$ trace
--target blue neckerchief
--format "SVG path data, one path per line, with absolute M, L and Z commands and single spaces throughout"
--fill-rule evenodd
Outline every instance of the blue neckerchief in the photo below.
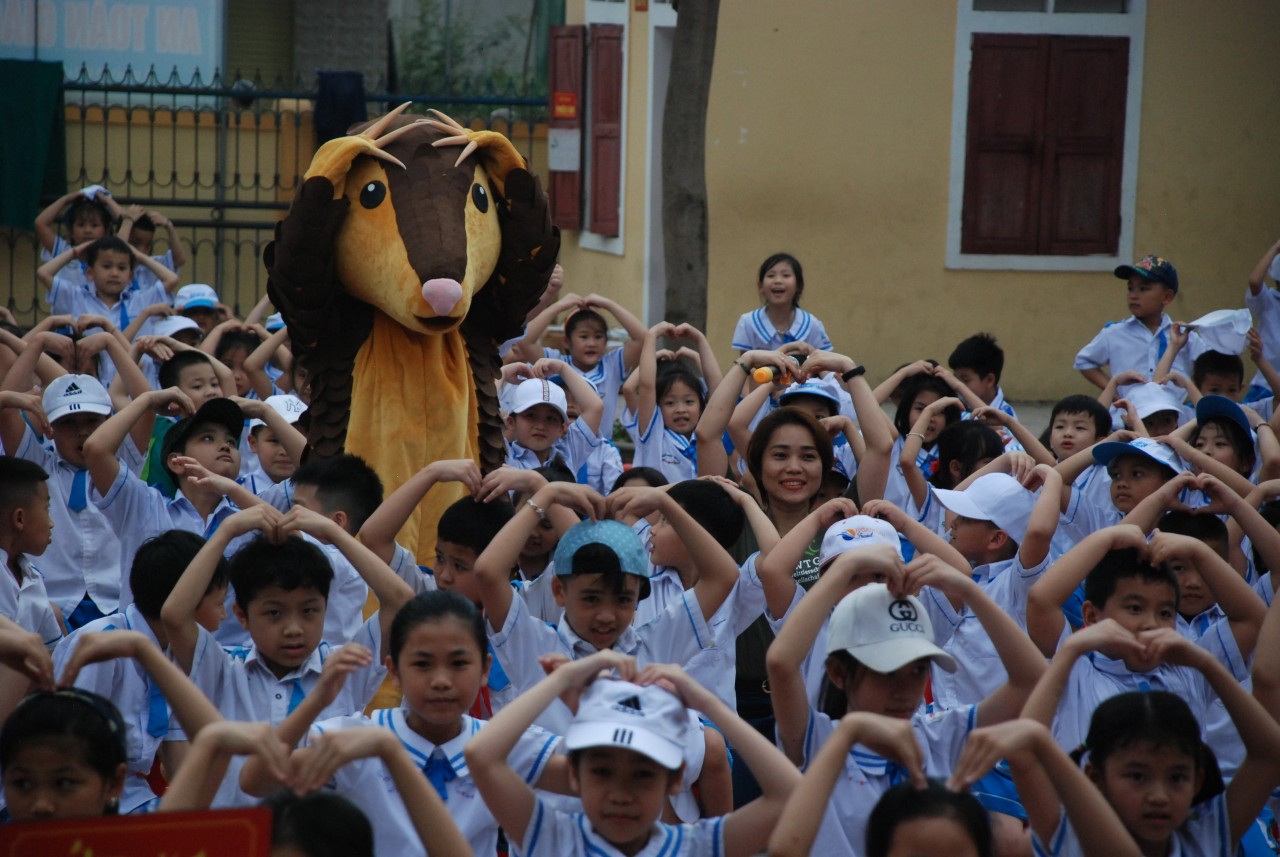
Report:
M 288 714 L 292 714 L 295 710 L 303 701 L 306 695 L 302 688 L 300 679 L 294 679 L 288 707 Z
M 82 512 L 87 506 L 87 499 L 88 477 L 87 470 L 80 469 L 75 472 L 72 481 L 70 492 L 66 499 L 68 509 L 73 512 Z
M 445 758 L 441 749 L 437 747 L 423 767 L 424 773 L 443 801 L 448 801 L 447 783 L 456 778 L 457 774 L 449 761 Z
M 159 687 L 152 679 L 148 681 L 148 713 L 147 732 L 152 737 L 159 738 L 165 736 L 169 730 L 170 713 L 168 704 Z
M 206 541 L 212 537 L 219 527 L 222 521 L 222 518 L 216 518 L 207 526 L 203 537 Z
M 1157 361 L 1162 358 L 1168 347 L 1168 337 L 1166 332 L 1162 330 L 1158 335 L 1158 350 Z

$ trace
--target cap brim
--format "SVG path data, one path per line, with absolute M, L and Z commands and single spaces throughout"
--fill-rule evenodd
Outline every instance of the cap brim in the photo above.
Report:
M 929 658 L 947 673 L 954 673 L 957 669 L 957 664 L 953 657 L 931 642 L 917 638 L 893 639 L 844 650 L 856 660 L 874 671 L 884 674 L 891 673 L 913 662 L 923 658 Z
M 933 488 L 932 492 L 946 509 L 960 516 L 974 520 L 993 521 L 991 517 L 986 513 L 963 491 Z
M 603 747 L 616 747 L 632 751 L 651 759 L 665 769 L 674 770 L 680 768 L 683 760 L 683 751 L 680 743 L 660 736 L 649 730 L 624 722 L 617 721 L 601 722 L 580 722 L 574 721 L 565 733 L 564 743 L 565 749 L 571 751 Z M 625 741 L 617 739 L 625 737 Z
M 1180 472 L 1178 468 L 1138 447 L 1118 441 L 1113 441 L 1099 444 L 1093 448 L 1093 455 L 1095 462 L 1104 466 L 1108 466 L 1116 459 L 1124 455 L 1138 455 L 1144 457 L 1169 470 Z
M 200 308 L 212 309 L 216 306 L 212 300 L 204 299 L 196 299 L 183 305 L 179 312 L 185 312 L 186 310 Z
M 1240 426 L 1248 433 L 1253 433 L 1248 420 L 1240 406 L 1226 397 L 1214 395 L 1209 395 L 1201 398 L 1196 407 L 1196 418 L 1198 423 L 1202 423 L 1211 418 L 1221 418 L 1228 419 Z
M 70 413 L 87 413 L 101 415 L 112 415 L 112 408 L 110 404 L 88 403 L 78 403 L 78 408 L 68 405 L 46 412 L 46 418 L 50 424 L 55 422 Z
M 564 421 L 568 422 L 568 417 L 567 410 L 562 408 L 554 402 L 540 400 L 529 404 L 518 410 L 512 410 L 510 415 L 517 415 L 539 405 L 547 405 L 551 407 L 559 413 Z

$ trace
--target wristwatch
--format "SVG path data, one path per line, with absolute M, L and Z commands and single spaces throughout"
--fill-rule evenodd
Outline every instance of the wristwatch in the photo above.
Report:
M 867 368 L 863 365 L 857 365 L 852 368 L 841 375 L 842 382 L 848 382 L 855 378 L 865 374 Z

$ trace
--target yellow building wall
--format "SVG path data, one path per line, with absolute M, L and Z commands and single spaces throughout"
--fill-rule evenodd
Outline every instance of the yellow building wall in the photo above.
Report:
M 792 252 L 804 263 L 807 287 L 802 305 L 824 320 L 837 348 L 868 364 L 873 381 L 920 356 L 945 360 L 954 344 L 978 330 L 995 333 L 1008 355 L 1003 387 L 1012 399 L 1045 400 L 1091 389 L 1070 366 L 1075 352 L 1106 322 L 1126 317 L 1122 284 L 1106 272 L 947 271 L 945 261 L 956 11 L 954 2 L 722 1 L 707 133 L 711 228 L 708 335 L 725 358 L 736 317 L 756 305 L 755 268 L 774 249 Z M 1267 218 L 1280 174 L 1273 141 L 1280 139 L 1280 115 L 1274 110 L 1273 45 L 1280 28 L 1280 6 L 1260 0 L 1231 3 L 1188 0 L 1149 4 L 1147 11 L 1134 254 L 1159 253 L 1175 261 L 1183 290 L 1169 310 L 1173 318 L 1190 320 L 1211 309 L 1241 305 L 1246 276 L 1278 231 Z M 625 257 L 581 249 L 571 233 L 562 252 L 567 288 L 600 290 L 640 311 L 643 277 L 648 15 L 629 2 Z M 582 23 L 583 4 L 569 2 L 569 23 Z

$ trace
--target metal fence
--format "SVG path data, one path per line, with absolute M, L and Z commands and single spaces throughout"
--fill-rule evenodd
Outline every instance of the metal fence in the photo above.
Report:
M 64 82 L 68 190 L 100 183 L 119 201 L 162 213 L 174 223 L 189 260 L 181 272 L 182 281 L 212 284 L 231 308 L 242 317 L 266 290 L 261 255 L 278 219 L 285 213 L 315 150 L 314 113 L 318 92 L 314 81 L 270 82 L 254 78 L 179 79 L 176 73 L 162 79 L 153 67 L 140 76 L 130 67 L 117 77 L 106 68 L 96 75 L 83 66 Z M 370 118 L 408 100 L 414 113 L 437 107 L 465 124 L 502 131 L 537 164 L 545 133 L 546 93 L 522 93 L 486 82 L 463 81 L 444 92 L 387 92 L 380 81 L 376 91 L 365 93 Z M 39 263 L 39 248 L 31 231 L 0 230 L 0 269 L 9 284 L 2 300 L 22 323 L 31 323 L 47 311 L 37 294 L 34 272 Z M 158 232 L 156 253 L 164 249 L 164 232 Z

